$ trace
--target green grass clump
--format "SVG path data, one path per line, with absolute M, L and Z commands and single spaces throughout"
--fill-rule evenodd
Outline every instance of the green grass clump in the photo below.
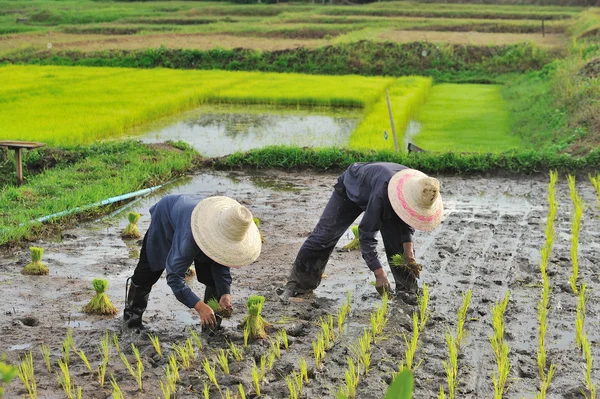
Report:
M 110 299 L 106 293 L 108 285 L 108 281 L 101 279 L 94 279 L 92 283 L 96 294 L 88 304 L 83 308 L 84 312 L 89 314 L 108 315 L 113 315 L 117 313 L 117 310 Z
M 451 151 L 486 152 L 501 152 L 521 147 L 521 139 L 510 132 L 510 117 L 506 104 L 501 95 L 502 86 L 497 85 L 451 84 L 441 84 L 432 87 L 425 103 L 416 119 L 420 124 L 420 130 L 413 139 L 415 143 L 426 150 L 446 152 Z
M 354 237 L 348 244 L 343 247 L 344 250 L 348 250 L 348 251 L 352 250 L 356 250 L 360 249 L 359 232 L 359 227 L 358 225 L 354 225 L 350 227 Z
M 248 314 L 242 323 L 242 325 L 248 333 L 250 339 L 267 339 L 267 334 L 264 328 L 270 326 L 261 315 L 265 300 L 265 296 L 253 295 L 248 298 L 246 306 L 247 306 Z
M 45 275 L 49 274 L 49 270 L 47 266 L 43 263 L 41 261 L 44 252 L 43 248 L 34 247 L 30 247 L 31 262 L 26 265 L 21 271 L 22 274 L 29 275 Z
M 141 216 L 139 213 L 133 212 L 129 212 L 128 217 L 128 224 L 124 230 L 121 235 L 124 238 L 134 238 L 136 239 L 141 237 L 141 235 L 138 228 L 137 223 Z

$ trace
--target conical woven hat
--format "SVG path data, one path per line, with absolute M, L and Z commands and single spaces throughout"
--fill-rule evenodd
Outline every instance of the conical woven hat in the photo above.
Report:
M 202 251 L 210 258 L 219 264 L 230 267 L 243 267 L 253 262 L 259 257 L 261 250 L 261 240 L 259 231 L 253 220 L 252 214 L 248 209 L 229 197 L 215 196 L 201 200 L 193 210 L 191 222 L 192 233 L 196 242 Z
M 443 205 L 440 193 L 440 184 L 438 180 L 427 175 L 417 170 L 411 169 L 405 169 L 396 173 L 391 179 L 388 186 L 388 195 L 392 206 L 397 215 L 405 222 L 416 230 L 426 231 L 430 231 L 436 228 L 441 222 L 443 214 Z

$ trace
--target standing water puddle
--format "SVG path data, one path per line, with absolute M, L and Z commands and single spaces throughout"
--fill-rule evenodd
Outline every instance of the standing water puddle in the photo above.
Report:
M 318 147 L 342 146 L 346 144 L 352 131 L 356 128 L 360 115 L 360 110 L 344 110 L 328 108 L 314 108 L 295 110 L 289 108 L 256 106 L 247 107 L 219 105 L 208 105 L 179 115 L 177 119 L 171 118 L 160 122 L 142 133 L 142 141 L 151 143 L 169 140 L 183 140 L 203 154 L 210 157 L 227 155 L 236 152 L 273 145 L 288 145 Z

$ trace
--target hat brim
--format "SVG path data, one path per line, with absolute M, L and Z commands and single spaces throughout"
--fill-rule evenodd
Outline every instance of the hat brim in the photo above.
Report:
M 192 233 L 195 241 L 201 250 L 210 258 L 220 265 L 236 268 L 251 264 L 259 257 L 262 245 L 259 231 L 256 225 L 252 222 L 242 240 L 238 241 L 233 240 L 228 236 L 219 222 L 222 214 L 233 206 L 240 206 L 238 202 L 228 197 L 220 196 L 206 198 L 199 202 L 193 210 L 191 223 Z
M 410 179 L 420 179 L 428 176 L 418 170 L 410 169 L 405 169 L 396 173 L 390 180 L 388 187 L 388 196 L 393 209 L 398 216 L 407 224 L 417 230 L 424 231 L 432 231 L 441 223 L 443 216 L 443 204 L 441 195 L 437 196 L 436 200 L 432 206 L 428 208 L 422 208 L 417 205 L 409 203 L 405 194 L 406 188 L 405 182 Z

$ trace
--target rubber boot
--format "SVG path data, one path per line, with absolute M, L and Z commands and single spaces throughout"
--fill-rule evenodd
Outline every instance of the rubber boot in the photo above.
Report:
M 129 328 L 141 328 L 142 324 L 142 317 L 147 307 L 150 291 L 151 293 L 152 286 L 148 287 L 137 285 L 131 281 L 128 290 L 126 285 L 126 305 L 124 311 L 123 318 Z M 130 281 L 129 277 L 128 281 Z

